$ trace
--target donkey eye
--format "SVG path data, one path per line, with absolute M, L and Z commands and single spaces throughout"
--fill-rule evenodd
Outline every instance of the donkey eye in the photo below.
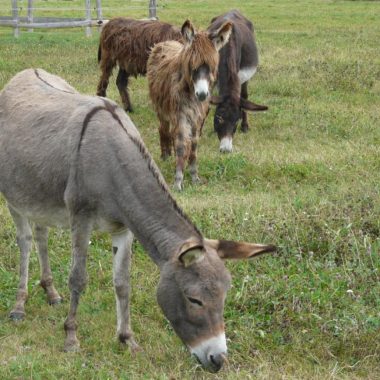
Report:
M 194 304 L 196 304 L 200 306 L 204 306 L 203 305 L 202 301 L 199 300 L 191 297 L 187 297 L 190 302 Z

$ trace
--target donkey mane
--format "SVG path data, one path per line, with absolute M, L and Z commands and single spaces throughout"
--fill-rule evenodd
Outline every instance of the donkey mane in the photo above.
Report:
M 220 59 L 219 66 L 225 68 L 223 75 L 218 75 L 218 82 L 220 87 L 229 89 L 228 96 L 234 100 L 234 101 L 239 102 L 240 98 L 240 83 L 239 78 L 237 74 L 239 70 L 237 65 L 236 58 L 238 54 L 238 49 L 240 49 L 236 36 L 237 30 L 233 23 L 232 25 L 232 32 L 230 36 L 229 41 L 220 51 Z M 225 20 L 225 18 L 216 17 L 212 20 L 212 24 L 210 26 L 208 30 L 212 33 L 219 29 Z M 241 20 L 235 21 L 235 23 L 241 21 Z M 250 29 L 252 30 L 252 25 Z
M 230 97 L 235 102 L 239 102 L 241 89 L 239 78 L 237 74 L 239 70 L 236 64 L 236 60 L 235 58 L 237 53 L 236 50 L 237 50 L 236 43 L 228 43 L 223 47 L 225 55 L 220 54 L 220 64 L 223 65 L 226 69 L 225 75 L 219 76 L 218 80 L 220 87 L 229 89 L 228 97 Z M 230 40 L 235 39 L 235 35 L 232 33 Z
M 152 174 L 155 179 L 166 195 L 168 200 L 170 200 L 173 206 L 174 210 L 192 226 L 198 234 L 202 237 L 202 234 L 197 227 L 184 212 L 179 206 L 175 199 L 174 199 L 170 193 L 167 185 L 159 171 L 156 165 L 146 147 L 142 142 L 135 137 L 128 133 L 125 127 L 121 125 L 126 134 L 139 150 L 144 160 L 147 164 L 149 170 Z
M 82 143 L 82 141 L 87 130 L 88 125 L 92 117 L 98 112 L 103 110 L 110 113 L 111 115 L 117 122 L 129 138 L 138 149 L 147 165 L 149 170 L 159 185 L 166 195 L 167 199 L 171 201 L 174 210 L 194 228 L 197 233 L 202 236 L 200 231 L 178 205 L 178 204 L 171 195 L 168 188 L 150 154 L 144 144 L 134 136 L 129 133 L 116 113 L 117 105 L 112 103 L 106 99 L 102 99 L 104 103 L 104 106 L 99 106 L 95 107 L 88 113 L 84 119 L 77 150 L 78 154 L 79 154 Z

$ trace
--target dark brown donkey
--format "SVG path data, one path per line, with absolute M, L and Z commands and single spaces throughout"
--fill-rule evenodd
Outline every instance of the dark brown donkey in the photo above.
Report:
M 275 250 L 273 246 L 206 239 L 179 207 L 171 196 L 162 176 L 143 143 L 137 130 L 126 113 L 111 100 L 81 95 L 63 80 L 40 69 L 30 69 L 17 74 L 0 93 L 0 191 L 7 201 L 17 229 L 17 242 L 21 251 L 20 279 L 16 303 L 10 315 L 12 319 L 22 319 L 25 314 L 24 306 L 27 296 L 28 266 L 32 240 L 31 222 L 35 225 L 42 276 L 41 284 L 47 289 L 49 302 L 60 299 L 52 284 L 53 280 L 47 254 L 47 228 L 51 226 L 71 228 L 72 262 L 68 286 L 71 292 L 69 313 L 64 325 L 66 333 L 65 350 L 70 352 L 79 348 L 77 336 L 77 308 L 87 280 L 86 271 L 87 252 L 91 231 L 95 229 L 111 232 L 113 249 L 113 277 L 116 296 L 117 334 L 120 341 L 129 344 L 134 351 L 138 347 L 134 340 L 129 319 L 129 271 L 133 234 L 137 237 L 160 270 L 160 279 L 157 291 L 158 304 L 178 335 L 205 367 L 215 372 L 222 367 L 227 350 L 223 318 L 224 301 L 230 284 L 230 275 L 225 267 L 222 259 L 251 257 Z
M 228 42 L 220 51 L 220 57 L 218 78 L 217 85 L 219 93 L 218 97 L 212 97 L 211 103 L 217 106 L 214 117 L 214 128 L 218 135 L 220 142 L 220 151 L 225 152 L 231 152 L 233 148 L 232 142 L 233 136 L 236 130 L 238 121 L 242 118 L 241 128 L 243 132 L 247 132 L 248 128 L 247 115 L 246 111 L 263 111 L 269 108 L 266 106 L 258 105 L 248 100 L 248 81 L 256 72 L 258 64 L 258 51 L 254 36 L 253 24 L 237 10 L 232 11 L 214 18 L 207 30 L 212 33 L 219 29 L 226 21 L 231 22 L 233 26 L 231 35 Z
M 100 40 L 98 52 L 98 60 L 100 64 L 101 74 L 97 90 L 97 95 L 105 97 L 110 77 L 114 67 L 118 64 L 119 68 L 116 82 L 125 110 L 132 111 L 132 107 L 128 91 L 128 81 L 130 76 L 145 75 L 148 57 L 151 49 L 156 43 L 168 40 L 181 40 L 182 36 L 179 29 L 167 23 L 157 21 L 143 20 L 139 20 L 119 17 L 110 20 L 103 28 L 100 36 Z
M 183 25 L 181 31 L 185 42 L 168 41 L 156 44 L 149 57 L 147 71 L 150 95 L 152 102 L 160 123 L 159 129 L 162 159 L 164 159 L 171 154 L 171 148 L 174 143 L 176 159 L 176 170 L 174 188 L 182 191 L 183 183 L 183 170 L 188 160 L 193 183 L 199 181 L 197 166 L 197 146 L 201 128 L 207 115 L 209 107 L 209 95 L 216 79 L 219 58 L 218 51 L 228 40 L 231 30 L 231 23 L 226 22 L 213 32 L 196 32 L 188 19 Z

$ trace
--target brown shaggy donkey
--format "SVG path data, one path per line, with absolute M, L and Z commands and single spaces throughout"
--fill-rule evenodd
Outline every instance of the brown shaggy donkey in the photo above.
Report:
M 101 69 L 101 75 L 97 89 L 97 95 L 105 97 L 109 81 L 109 77 L 117 63 L 119 70 L 116 81 L 123 104 L 126 111 L 132 111 L 132 107 L 127 87 L 129 76 L 145 75 L 148 57 L 151 49 L 156 43 L 168 40 L 181 40 L 182 36 L 179 29 L 169 24 L 162 22 L 145 20 L 143 21 L 119 17 L 110 20 L 103 28 L 100 37 L 98 53 L 98 59 Z
M 176 170 L 174 188 L 182 191 L 183 183 L 183 172 L 186 160 L 188 160 L 193 183 L 199 181 L 196 162 L 197 154 L 197 144 L 202 125 L 207 115 L 209 107 L 209 96 L 213 85 L 216 79 L 219 59 L 218 51 L 227 43 L 232 29 L 232 24 L 228 22 L 224 23 L 219 29 L 213 32 L 203 32 L 195 33 L 192 24 L 187 20 L 183 25 L 181 31 L 184 42 L 168 41 L 156 44 L 148 58 L 147 73 L 151 100 L 160 122 L 159 131 L 160 135 L 161 157 L 164 159 L 171 155 L 171 146 L 174 145 L 176 157 Z

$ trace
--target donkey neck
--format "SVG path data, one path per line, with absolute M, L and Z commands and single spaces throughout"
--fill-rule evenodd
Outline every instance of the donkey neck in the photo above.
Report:
M 175 209 L 164 193 L 159 194 L 155 189 L 147 189 L 146 194 L 142 193 L 133 194 L 134 200 L 140 204 L 140 208 L 134 211 L 133 219 L 127 216 L 124 220 L 125 224 L 130 228 L 147 251 L 152 260 L 160 267 L 165 263 L 173 259 L 179 253 L 182 246 L 188 241 L 194 241 L 194 245 L 201 245 L 202 239 L 200 234 L 188 220 Z
M 220 54 L 220 58 L 218 70 L 218 79 L 217 83 L 219 95 L 225 98 L 235 99 L 240 100 L 240 92 L 241 88 L 238 74 L 239 70 L 238 64 L 236 56 L 236 47 L 234 46 L 233 35 L 229 42 L 221 49 Z
M 124 225 L 130 228 L 147 251 L 154 262 L 160 267 L 177 254 L 186 241 L 192 241 L 194 245 L 202 245 L 202 239 L 201 234 L 179 207 L 171 196 L 159 171 L 143 144 L 127 133 L 128 144 L 112 148 L 116 161 L 112 166 L 108 166 L 112 172 L 112 180 L 114 188 L 112 192 L 112 205 L 109 209 L 117 210 L 114 218 L 121 221 Z

